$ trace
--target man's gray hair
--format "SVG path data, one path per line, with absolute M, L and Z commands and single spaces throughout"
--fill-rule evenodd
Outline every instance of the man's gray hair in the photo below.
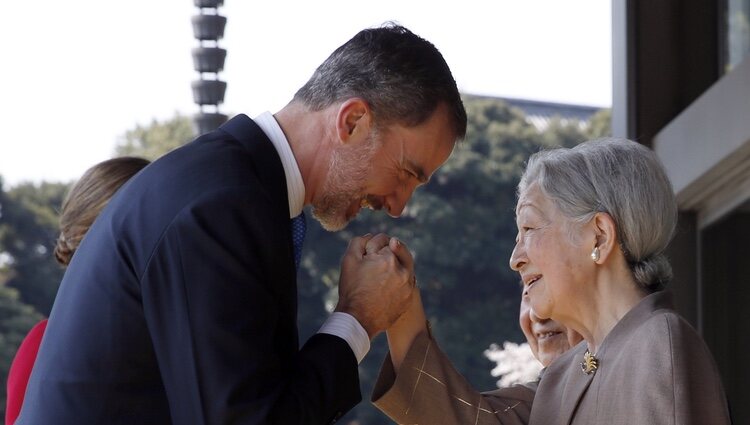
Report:
M 303 103 L 312 110 L 321 110 L 340 100 L 355 97 L 363 98 L 370 106 L 377 126 L 384 127 L 398 122 L 410 128 L 426 121 L 442 102 L 447 106 L 456 139 L 461 139 L 466 135 L 467 117 L 456 83 L 444 58 L 434 45 L 402 26 L 389 22 L 380 27 L 364 29 L 333 52 L 316 70 L 309 80 L 294 96 L 294 100 Z
M 673 236 L 677 219 L 677 209 L 672 186 L 660 161 L 652 150 L 638 143 L 624 139 L 607 138 L 584 142 L 571 149 L 562 148 L 540 151 L 531 156 L 518 187 L 519 194 L 524 192 L 532 183 L 537 183 L 544 194 L 549 197 L 561 212 L 572 221 L 579 224 L 587 223 L 597 212 L 607 212 L 616 223 L 620 246 L 638 285 L 650 292 L 661 290 L 672 277 L 671 267 L 663 252 Z

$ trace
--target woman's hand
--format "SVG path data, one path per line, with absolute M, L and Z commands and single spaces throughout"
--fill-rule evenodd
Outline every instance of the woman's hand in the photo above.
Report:
M 414 340 L 420 333 L 427 331 L 427 326 L 426 317 L 421 299 L 419 288 L 415 285 L 411 299 L 411 303 L 407 309 L 394 323 L 387 331 L 387 337 L 390 350 L 391 359 L 395 372 L 398 373 L 399 368 Z

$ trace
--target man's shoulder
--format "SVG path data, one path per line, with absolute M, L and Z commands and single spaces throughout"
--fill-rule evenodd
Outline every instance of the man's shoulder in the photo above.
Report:
M 129 197 L 143 197 L 147 199 L 154 195 L 161 204 L 173 202 L 182 203 L 213 192 L 225 192 L 234 188 L 239 191 L 259 187 L 279 185 L 278 179 L 266 179 L 258 170 L 263 164 L 275 160 L 263 150 L 252 151 L 224 131 L 215 131 L 205 135 L 170 152 L 156 160 L 128 183 Z

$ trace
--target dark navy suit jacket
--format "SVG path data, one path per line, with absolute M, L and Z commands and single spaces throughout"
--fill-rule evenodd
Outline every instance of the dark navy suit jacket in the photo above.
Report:
M 296 323 L 297 295 L 285 175 L 278 154 L 261 129 L 249 118 L 240 114 L 218 129 L 162 157 L 141 171 L 118 192 L 85 236 L 62 281 L 34 369 L 18 424 L 315 424 L 332 422 L 361 399 L 355 356 L 345 341 L 332 335 L 316 334 L 299 349 Z

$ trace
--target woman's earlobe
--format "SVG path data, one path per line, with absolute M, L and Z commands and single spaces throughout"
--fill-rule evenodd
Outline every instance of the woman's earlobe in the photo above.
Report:
M 595 246 L 592 251 L 590 255 L 591 258 L 595 263 L 599 261 L 600 257 L 600 251 L 598 246 Z

